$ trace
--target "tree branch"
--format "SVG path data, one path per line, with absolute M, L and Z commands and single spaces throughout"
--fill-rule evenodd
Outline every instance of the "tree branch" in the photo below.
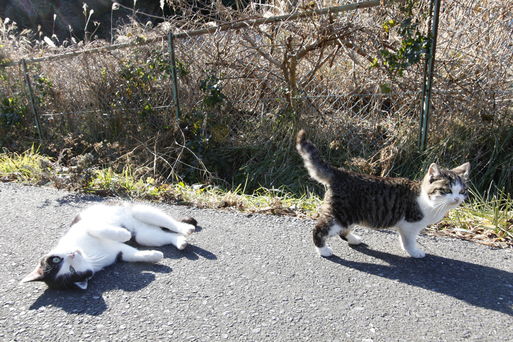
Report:
M 246 41 L 248 41 L 251 45 L 259 54 L 265 58 L 270 62 L 280 68 L 282 68 L 282 63 L 279 62 L 260 48 L 255 41 L 244 32 L 242 32 L 242 35 Z

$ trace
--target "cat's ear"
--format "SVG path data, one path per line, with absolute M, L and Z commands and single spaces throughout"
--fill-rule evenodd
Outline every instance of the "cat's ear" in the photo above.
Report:
M 75 285 L 81 289 L 84 290 L 86 290 L 88 285 L 88 281 L 87 279 L 81 282 L 76 282 Z
M 440 175 L 441 173 L 436 163 L 432 163 L 429 168 L 428 173 L 428 174 L 430 178 L 431 179 Z
M 22 283 L 34 281 L 42 281 L 44 277 L 43 272 L 40 266 L 38 265 L 31 273 L 22 279 L 20 283 Z
M 468 162 L 466 163 L 461 165 L 451 170 L 455 173 L 466 179 L 468 179 L 470 170 L 470 163 Z

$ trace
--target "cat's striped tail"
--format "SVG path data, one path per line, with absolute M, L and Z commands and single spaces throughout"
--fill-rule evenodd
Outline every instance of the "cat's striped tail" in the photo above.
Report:
M 325 163 L 322 159 L 317 148 L 311 143 L 306 139 L 306 130 L 301 130 L 298 134 L 296 140 L 296 147 L 299 153 L 304 160 L 305 166 L 309 173 L 311 177 L 324 184 L 328 186 L 330 185 L 331 181 L 335 175 L 334 170 L 331 166 Z

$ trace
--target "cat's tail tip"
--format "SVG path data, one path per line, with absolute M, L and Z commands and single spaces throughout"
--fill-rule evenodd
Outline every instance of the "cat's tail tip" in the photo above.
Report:
M 296 144 L 299 145 L 300 145 L 306 141 L 306 135 L 307 135 L 305 130 L 303 129 L 299 131 L 296 138 Z

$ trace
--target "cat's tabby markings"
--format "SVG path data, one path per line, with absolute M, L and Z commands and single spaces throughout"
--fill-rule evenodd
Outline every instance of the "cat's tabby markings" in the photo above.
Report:
M 361 237 L 351 233 L 351 229 L 356 225 L 372 228 L 396 228 L 399 233 L 401 245 L 411 257 L 420 258 L 425 256 L 424 252 L 417 247 L 416 238 L 422 229 L 441 220 L 449 210 L 457 207 L 466 199 L 470 164 L 466 163 L 451 170 L 442 170 L 435 163 L 431 164 L 425 177 L 419 181 L 414 181 L 404 178 L 378 177 L 354 172 L 328 165 L 322 159 L 316 147 L 306 140 L 306 132 L 302 129 L 297 135 L 296 146 L 311 177 L 323 184 L 327 187 L 318 222 L 313 231 L 314 244 L 320 256 L 329 257 L 334 253 L 326 244 L 326 238 L 337 235 L 350 244 L 356 245 L 361 243 Z
M 180 234 L 189 235 L 195 232 L 196 220 L 189 218 L 179 221 L 173 219 L 158 209 L 145 205 L 111 201 L 91 206 L 77 215 L 73 221 L 69 230 L 59 241 L 56 247 L 45 256 L 31 273 L 20 282 L 43 281 L 49 286 L 58 289 L 86 289 L 90 278 L 99 270 L 118 261 L 157 263 L 163 258 L 163 252 L 150 250 L 141 251 L 124 243 L 132 239 L 139 244 L 147 246 L 162 246 L 168 244 L 174 244 L 179 250 L 184 249 L 187 245 L 186 239 Z

